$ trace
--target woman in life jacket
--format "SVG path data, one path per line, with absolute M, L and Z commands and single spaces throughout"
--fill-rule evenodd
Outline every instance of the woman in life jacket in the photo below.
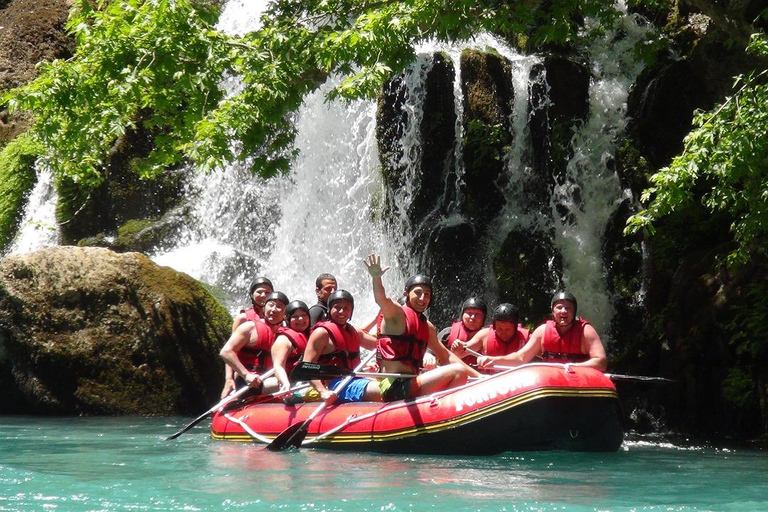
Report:
M 461 357 L 467 353 L 467 349 L 489 356 L 502 356 L 521 349 L 529 339 L 529 331 L 519 324 L 519 310 L 510 303 L 501 303 L 494 310 L 492 317 L 492 322 L 490 326 L 477 332 L 468 342 L 458 339 L 452 343 L 451 350 Z
M 280 391 L 290 390 L 291 384 L 289 377 L 290 373 L 303 355 L 308 341 L 310 322 L 309 308 L 305 302 L 298 300 L 294 300 L 287 305 L 285 311 L 285 320 L 288 326 L 282 326 L 278 329 L 276 338 L 271 349 L 271 354 L 276 377 L 280 383 Z
M 593 326 L 585 320 L 576 316 L 577 304 L 575 296 L 568 292 L 558 292 L 553 297 L 551 303 L 552 318 L 535 329 L 527 343 L 519 350 L 503 356 L 485 356 L 477 359 L 480 367 L 487 368 L 496 364 L 517 366 L 529 362 L 538 355 L 544 361 L 592 367 L 605 372 L 607 365 L 607 359 L 604 347 L 600 338 Z

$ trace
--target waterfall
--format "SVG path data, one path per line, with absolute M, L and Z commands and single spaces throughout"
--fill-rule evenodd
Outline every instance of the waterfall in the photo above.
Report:
M 317 274 L 328 272 L 337 276 L 340 288 L 349 290 L 356 298 L 355 323 L 361 325 L 373 318 L 376 312 L 369 277 L 363 264 L 364 257 L 371 252 L 381 253 L 383 263 L 394 264 L 391 246 L 376 220 L 375 199 L 383 194 L 374 129 L 376 105 L 373 101 L 358 101 L 347 104 L 325 102 L 325 92 L 335 83 L 333 77 L 322 88 L 306 97 L 296 120 L 297 134 L 295 146 L 300 152 L 288 175 L 266 180 L 254 176 L 237 165 L 209 175 L 197 175 L 187 194 L 194 197 L 192 218 L 173 249 L 153 256 L 156 262 L 184 271 L 201 280 L 222 288 L 230 297 L 229 308 L 234 311 L 247 302 L 248 283 L 257 275 L 267 275 L 278 289 L 311 305 L 315 302 L 314 284 Z M 229 33 L 256 29 L 261 10 L 252 6 L 246 11 L 239 10 L 250 2 L 229 2 L 218 26 Z M 394 268 L 384 276 L 388 291 L 393 292 L 402 281 L 402 272 Z M 237 83 L 226 82 L 226 88 L 238 87 Z
M 621 202 L 628 197 L 611 165 L 618 137 L 625 129 L 627 95 L 641 68 L 632 50 L 645 30 L 628 14 L 617 31 L 594 41 L 589 50 L 592 78 L 589 90 L 590 115 L 573 133 L 573 154 L 563 178 L 555 184 L 548 208 L 534 211 L 524 206 L 525 183 L 531 179 L 531 138 L 529 132 L 532 67 L 542 62 L 540 56 L 522 55 L 491 34 L 481 34 L 470 41 L 450 44 L 427 42 L 417 47 L 417 60 L 406 73 L 406 123 L 401 141 L 406 186 L 387 192 L 381 175 L 375 129 L 377 104 L 371 101 L 326 103 L 324 94 L 338 80 L 333 76 L 319 90 L 307 96 L 296 118 L 297 135 L 295 146 L 300 152 L 288 175 L 266 180 L 254 176 L 240 164 L 209 174 L 195 173 L 187 189 L 189 220 L 170 245 L 174 248 L 150 255 L 156 262 L 176 268 L 219 289 L 231 312 L 248 302 L 246 291 L 253 276 L 266 275 L 292 299 L 297 298 L 314 303 L 314 277 L 326 271 L 337 276 L 340 286 L 356 295 L 355 323 L 362 326 L 376 313 L 369 278 L 361 261 L 370 252 L 382 253 L 382 262 L 393 267 L 383 278 L 389 295 L 397 295 L 407 274 L 427 268 L 427 255 L 412 247 L 419 231 L 461 224 L 463 164 L 463 99 L 460 55 L 463 48 L 490 49 L 511 63 L 514 99 L 508 124 L 514 140 L 504 157 L 506 206 L 492 223 L 490 239 L 484 241 L 477 269 L 493 303 L 499 300 L 492 260 L 510 231 L 554 233 L 554 246 L 562 258 L 562 272 L 555 280 L 578 295 L 581 308 L 601 333 L 606 333 L 614 312 L 606 281 L 601 245 L 607 224 Z M 418 188 L 422 146 L 419 129 L 423 114 L 426 75 L 432 67 L 435 51 L 448 56 L 456 70 L 453 89 L 456 120 L 453 130 L 455 139 L 451 171 L 457 179 L 445 186 L 425 224 L 412 225 L 407 212 Z M 23 252 L 58 243 L 54 212 L 56 198 L 43 170 L 27 207 L 23 229 L 12 251 Z M 231 0 L 225 5 L 218 28 L 237 35 L 258 29 L 267 1 Z M 440 289 L 439 299 L 452 305 L 463 300 L 462 289 Z M 382 219 L 383 204 L 388 193 L 394 197 L 393 218 Z M 231 93 L 240 86 L 235 78 L 224 79 L 222 83 Z M 30 231 L 34 226 L 49 226 L 32 232 L 45 236 L 33 238 Z
M 8 251 L 9 254 L 21 254 L 33 251 L 40 248 L 57 245 L 59 241 L 59 230 L 55 213 L 58 196 L 53 185 L 53 176 L 49 169 L 36 166 L 37 174 L 37 180 L 27 199 L 23 216 L 19 226 L 19 231 L 16 236 Z
M 632 200 L 632 190 L 623 189 L 613 166 L 617 140 L 624 132 L 627 122 L 627 101 L 631 87 L 643 69 L 644 63 L 635 56 L 636 44 L 644 38 L 650 29 L 638 16 L 625 14 L 615 29 L 607 31 L 604 37 L 595 39 L 589 50 L 592 75 L 589 91 L 590 114 L 588 119 L 575 133 L 572 140 L 574 154 L 568 164 L 565 181 L 556 184 L 551 203 L 551 207 L 555 224 L 555 243 L 563 259 L 563 286 L 577 293 L 580 311 L 589 311 L 589 318 L 599 332 L 609 334 L 610 322 L 615 312 L 607 287 L 602 248 L 606 227 L 623 200 Z M 558 205 L 569 214 L 559 215 Z M 617 6 L 626 13 L 626 6 L 622 3 Z

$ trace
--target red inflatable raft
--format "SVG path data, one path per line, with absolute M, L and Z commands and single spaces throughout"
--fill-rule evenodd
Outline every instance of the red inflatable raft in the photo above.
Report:
M 463 386 L 410 400 L 388 403 L 366 402 L 330 406 L 312 421 L 302 445 L 326 449 L 402 453 L 485 455 L 509 451 L 558 449 L 576 451 L 617 451 L 623 440 L 620 405 L 614 383 L 600 371 L 588 368 L 539 363 L 526 365 L 471 382 Z M 267 444 L 292 424 L 305 420 L 320 403 L 288 405 L 281 403 L 242 404 L 214 414 L 211 429 L 212 438 L 236 441 L 254 441 Z

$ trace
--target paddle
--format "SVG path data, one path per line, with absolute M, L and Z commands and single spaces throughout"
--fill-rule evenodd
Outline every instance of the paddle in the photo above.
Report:
M 318 416 L 328 405 L 327 401 L 319 405 L 304 422 L 295 423 L 287 428 L 278 435 L 266 448 L 272 451 L 281 451 L 291 447 L 299 448 L 307 434 L 309 426 L 316 416 Z M 349 383 L 353 379 L 355 372 L 360 370 L 376 355 L 376 351 L 374 350 L 356 366 L 351 375 L 347 375 L 336 388 L 334 391 L 338 393 L 342 391 Z
M 661 377 L 645 376 L 637 376 L 617 374 L 608 373 L 604 373 L 604 375 L 612 380 L 617 381 L 655 382 L 673 382 L 675 380 Z M 501 371 L 520 369 L 525 367 L 541 365 L 553 366 L 565 366 L 560 363 L 530 363 L 520 366 L 512 366 L 494 365 L 489 368 Z
M 332 365 L 319 364 L 319 363 L 302 362 L 295 366 L 290 376 L 292 381 L 321 380 L 328 380 L 341 377 L 353 376 L 377 378 L 389 377 L 400 378 L 413 378 L 418 376 L 413 374 L 397 373 L 360 372 Z
M 216 411 L 222 408 L 242 395 L 252 388 L 249 386 L 244 386 L 226 397 L 210 409 L 196 418 L 181 429 L 172 435 L 167 437 L 166 440 L 171 440 L 176 438 L 188 431 L 207 417 Z M 274 373 L 274 369 L 270 369 L 258 378 L 262 381 L 269 377 Z

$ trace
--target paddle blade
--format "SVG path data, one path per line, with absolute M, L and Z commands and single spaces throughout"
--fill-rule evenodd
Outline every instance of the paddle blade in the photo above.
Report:
M 307 362 L 301 362 L 295 366 L 289 378 L 293 381 L 327 380 L 354 375 L 354 371 L 336 366 Z
M 281 451 L 292 447 L 299 448 L 307 434 L 310 420 L 299 423 L 296 423 L 290 426 L 283 431 L 270 443 L 266 447 L 267 450 L 274 451 Z
M 175 433 L 167 437 L 166 440 L 171 440 L 175 439 L 192 428 L 210 415 L 211 414 L 210 410 L 194 420 L 188 424 L 183 428 Z

